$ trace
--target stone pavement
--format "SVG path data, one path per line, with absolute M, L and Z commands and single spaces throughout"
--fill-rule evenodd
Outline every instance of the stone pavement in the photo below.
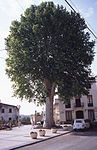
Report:
M 0 131 L 0 150 L 9 150 L 14 149 L 19 147 L 23 147 L 25 145 L 36 144 L 34 143 L 40 142 L 46 140 L 50 138 L 54 138 L 54 137 L 69 133 L 70 131 L 71 133 L 72 128 L 70 127 L 68 131 L 68 128 L 60 129 L 57 130 L 59 131 L 55 134 L 52 134 L 51 130 L 49 129 L 45 129 L 46 131 L 46 135 L 44 137 L 40 137 L 39 134 L 39 129 L 33 129 L 34 132 L 35 130 L 38 134 L 38 135 L 37 139 L 31 139 L 30 134 L 31 130 L 32 132 L 31 125 L 26 125 L 24 126 L 19 127 L 21 128 L 17 127 L 16 127 L 9 131 L 3 130 Z

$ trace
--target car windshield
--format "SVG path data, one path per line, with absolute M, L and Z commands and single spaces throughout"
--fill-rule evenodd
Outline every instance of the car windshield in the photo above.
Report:
M 37 125 L 41 125 L 41 123 L 39 122 L 37 122 Z
M 82 123 L 82 120 L 76 120 L 76 123 Z

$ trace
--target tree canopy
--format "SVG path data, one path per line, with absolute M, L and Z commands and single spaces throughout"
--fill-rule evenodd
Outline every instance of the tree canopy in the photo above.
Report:
M 24 15 L 21 15 L 20 21 L 16 20 L 12 22 L 10 29 L 10 33 L 6 40 L 6 46 L 11 48 L 8 51 L 8 57 L 6 61 L 7 65 L 6 73 L 7 73 L 13 83 L 13 87 L 16 95 L 18 95 L 21 99 L 25 98 L 29 100 L 34 97 L 38 98 L 39 100 L 43 100 L 49 95 L 51 90 L 50 87 L 54 82 L 58 90 L 58 94 L 65 99 L 69 99 L 74 96 L 83 94 L 87 94 L 89 87 L 90 89 L 91 70 L 91 66 L 94 56 L 94 51 L 93 49 L 94 45 L 94 41 L 91 41 L 89 33 L 85 31 L 87 27 L 84 20 L 80 15 L 73 12 L 69 12 L 62 6 L 56 5 L 52 2 L 42 2 L 39 6 L 33 5 L 24 12 Z M 46 81 L 49 81 L 49 86 L 48 86 Z

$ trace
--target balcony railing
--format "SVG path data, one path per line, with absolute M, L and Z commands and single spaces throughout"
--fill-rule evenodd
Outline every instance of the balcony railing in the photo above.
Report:
M 84 103 L 82 102 L 80 103 L 76 104 L 78 103 L 74 103 L 74 107 L 84 107 Z
M 88 107 L 93 107 L 93 103 L 88 103 Z

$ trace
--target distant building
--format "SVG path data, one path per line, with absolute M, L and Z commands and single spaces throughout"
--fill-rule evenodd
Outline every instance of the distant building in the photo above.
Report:
M 56 123 L 72 122 L 75 119 L 83 118 L 84 119 L 90 119 L 92 121 L 96 119 L 97 117 L 97 84 L 95 83 L 92 84 L 92 85 L 88 96 L 85 96 L 85 95 L 81 97 L 75 97 L 72 99 L 71 100 L 69 104 L 65 104 L 61 101 L 58 99 L 55 100 L 54 109 L 54 118 Z
M 14 120 L 18 120 L 19 114 L 19 108 L 16 106 L 2 103 L 0 103 L 0 121 L 5 121 Z
M 43 111 L 40 113 L 39 114 L 36 110 L 34 115 L 33 116 L 32 114 L 30 119 L 33 120 L 35 125 L 38 123 L 36 122 L 41 122 L 43 119 L 44 115 Z

